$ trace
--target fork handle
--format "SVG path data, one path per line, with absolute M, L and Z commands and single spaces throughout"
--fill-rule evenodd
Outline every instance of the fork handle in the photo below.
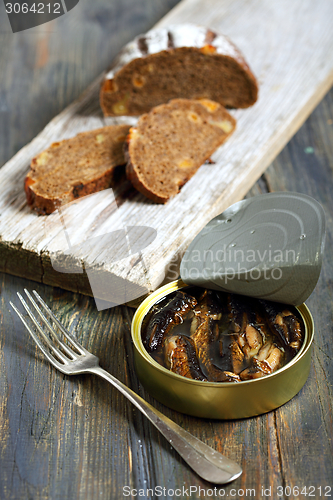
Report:
M 115 387 L 140 410 L 161 433 L 180 455 L 184 460 L 199 476 L 208 481 L 219 484 L 224 484 L 230 482 L 240 476 L 242 472 L 241 467 L 235 462 L 227 458 L 198 439 L 179 426 L 148 403 L 142 398 L 102 368 L 98 366 L 90 368 L 86 371 L 96 374 L 108 381 Z

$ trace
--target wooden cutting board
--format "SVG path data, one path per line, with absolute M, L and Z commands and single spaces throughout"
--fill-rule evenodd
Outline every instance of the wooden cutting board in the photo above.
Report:
M 232 114 L 237 120 L 237 131 L 212 157 L 216 164 L 203 165 L 177 196 L 165 205 L 155 205 L 136 192 L 127 181 L 121 182 L 115 190 L 102 192 L 75 203 L 61 216 L 38 216 L 27 207 L 23 190 L 23 183 L 31 159 L 52 142 L 107 124 L 128 122 L 125 118 L 104 119 L 99 107 L 98 94 L 101 77 L 96 80 L 79 99 L 54 118 L 32 142 L 20 150 L 0 171 L 0 270 L 37 281 L 96 296 L 97 288 L 101 299 L 98 308 L 107 307 L 109 302 L 121 303 L 158 287 L 161 283 L 177 277 L 182 254 L 195 236 L 209 220 L 243 197 L 304 121 L 333 83 L 333 42 L 332 5 L 329 0 L 252 0 L 184 0 L 156 25 L 162 27 L 177 23 L 192 22 L 208 26 L 230 37 L 241 50 L 258 80 L 260 87 L 259 100 L 253 107 L 243 110 L 233 110 Z M 151 228 L 146 231 L 132 229 L 138 226 Z

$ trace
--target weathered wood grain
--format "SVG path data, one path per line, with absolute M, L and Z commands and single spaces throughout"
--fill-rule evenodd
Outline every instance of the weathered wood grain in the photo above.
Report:
M 106 193 L 98 193 L 84 208 L 79 201 L 76 209 L 81 221 L 85 221 L 85 229 L 81 230 L 81 239 L 88 239 L 120 227 L 144 225 L 157 230 L 157 238 L 139 254 L 117 261 L 110 247 L 111 238 L 96 242 L 95 248 L 85 248 L 75 255 L 69 252 L 77 268 L 97 269 L 106 282 L 105 289 L 116 291 L 116 297 L 101 293 L 101 298 L 117 302 L 117 295 L 125 280 L 148 290 L 154 289 L 164 281 L 176 276 L 181 256 L 192 239 L 209 220 L 232 203 L 241 199 L 327 91 L 333 80 L 333 60 L 326 55 L 333 53 L 333 37 L 330 18 L 330 2 L 319 0 L 315 6 L 311 0 L 290 2 L 274 2 L 263 0 L 250 4 L 244 0 L 216 2 L 209 0 L 203 4 L 200 0 L 184 0 L 157 26 L 183 21 L 197 22 L 211 26 L 230 36 L 244 53 L 260 83 L 260 99 L 251 109 L 232 111 L 238 122 L 237 132 L 214 155 L 215 164 L 202 166 L 198 172 L 183 188 L 180 194 L 163 206 L 150 203 L 124 180 L 115 190 L 116 205 L 112 196 L 107 206 Z M 107 123 L 127 122 L 126 118 L 104 119 L 101 115 L 98 100 L 99 78 L 81 97 L 50 122 L 42 132 L 1 169 L 0 176 L 2 190 L 0 201 L 1 269 L 7 272 L 88 294 L 92 293 L 85 274 L 62 274 L 52 268 L 50 256 L 58 256 L 68 249 L 61 223 L 45 230 L 45 217 L 38 217 L 26 207 L 25 196 L 21 187 L 31 158 L 52 142 Z M 90 208 L 101 202 L 105 211 L 101 220 L 101 213 Z
M 198 419 L 174 412 L 151 398 L 139 384 L 133 368 L 133 353 L 130 335 L 130 322 L 134 311 L 122 306 L 97 313 L 93 299 L 6 274 L 0 276 L 0 500 L 116 499 L 123 498 L 123 485 L 138 489 L 160 487 L 170 489 L 197 487 L 208 489 L 215 487 L 200 480 L 182 461 L 144 417 L 107 383 L 95 377 L 66 378 L 43 362 L 23 326 L 10 310 L 9 303 L 23 287 L 36 288 L 82 343 L 101 359 L 102 366 L 124 382 L 179 424 L 215 448 L 242 463 L 245 472 L 238 480 L 226 486 L 224 498 L 262 499 L 261 488 L 272 488 L 271 498 L 293 499 L 306 497 L 287 494 L 277 497 L 277 486 L 314 486 L 315 490 L 311 498 L 322 500 L 325 486 L 332 485 L 333 470 L 332 435 L 332 384 L 333 380 L 332 351 L 332 288 L 333 262 L 331 252 L 333 233 L 332 173 L 333 169 L 333 93 L 332 89 L 304 125 L 258 181 L 248 196 L 270 191 L 293 190 L 309 194 L 322 203 L 327 216 L 327 241 L 322 273 L 316 289 L 308 301 L 316 326 L 316 331 L 310 377 L 301 392 L 287 404 L 273 412 L 256 418 L 227 422 Z M 79 43 L 80 37 L 90 37 L 89 42 L 101 47 L 105 42 L 105 33 L 112 28 L 127 40 L 143 29 L 139 23 L 155 23 L 157 10 L 172 6 L 170 1 L 141 2 L 141 11 L 135 1 L 87 3 L 82 1 L 78 26 L 86 19 L 84 34 L 75 24 L 74 8 L 70 33 L 64 31 L 65 19 L 57 24 L 57 37 L 72 41 L 71 50 L 63 51 L 63 45 L 50 47 L 53 55 L 37 75 L 33 66 L 26 63 L 26 54 L 36 54 L 37 36 L 27 34 L 19 40 L 10 37 L 1 45 L 0 60 L 0 82 L 7 102 L 12 99 L 15 113 L 9 112 L 10 122 L 1 121 L 0 152 L 3 162 L 38 132 L 51 117 L 75 97 L 98 72 L 93 61 L 85 67 L 80 66 L 88 45 Z M 25 118 L 21 120 L 18 110 L 26 117 L 32 115 L 39 91 L 46 104 L 29 125 Z M 119 28 L 112 24 L 112 15 L 105 19 L 107 27 L 102 29 L 103 14 L 110 10 L 117 13 L 122 23 Z M 15 59 L 16 82 L 12 88 L 11 58 Z M 52 99 L 43 86 L 45 79 L 49 82 L 50 93 L 56 92 L 57 99 Z M 67 77 L 70 67 L 79 68 L 75 80 Z M 220 498 L 203 494 L 192 493 L 192 498 Z M 173 499 L 170 493 L 159 498 Z
M 328 478 L 333 476 L 332 399 L 333 366 L 332 361 L 332 279 L 333 271 L 331 254 L 333 209 L 331 193 L 332 187 L 333 96 L 332 90 L 294 138 L 283 151 L 266 173 L 267 182 L 275 191 L 286 190 L 302 192 L 314 197 L 324 206 L 327 219 L 327 228 L 326 249 L 322 272 L 317 286 L 307 302 L 314 318 L 315 328 L 315 336 L 312 359 L 313 363 L 309 379 L 298 400 L 294 401 L 293 411 L 289 412 L 288 405 L 282 407 L 276 416 L 276 422 L 283 471 L 289 470 L 284 484 L 296 484 L 307 470 L 309 479 L 304 483 L 310 484 L 312 479 L 315 485 L 333 484 Z M 315 496 L 320 499 L 319 489 L 316 489 Z M 290 435 L 299 437 L 291 440 Z

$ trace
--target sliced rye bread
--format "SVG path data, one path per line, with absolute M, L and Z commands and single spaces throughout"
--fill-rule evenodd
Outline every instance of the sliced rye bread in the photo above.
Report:
M 40 214 L 49 214 L 61 206 L 83 196 L 111 187 L 113 181 L 115 168 L 126 163 L 123 151 L 124 145 L 129 129 L 129 125 L 118 125 L 116 126 L 109 126 L 78 134 L 73 138 L 54 143 L 47 149 L 32 159 L 30 170 L 26 177 L 24 186 L 28 204 Z
M 236 108 L 245 108 L 252 105 L 257 99 L 258 88 L 256 80 L 240 51 L 228 38 L 203 27 L 191 24 L 180 24 L 161 29 L 150 30 L 146 35 L 140 35 L 122 49 L 110 70 L 106 75 L 100 91 L 100 103 L 105 116 L 130 115 L 139 115 L 147 112 L 154 107 L 175 98 L 211 99 L 227 107 Z
M 209 100 L 197 100 L 175 99 L 166 104 L 162 104 L 140 118 L 136 127 L 131 128 L 127 139 L 126 152 L 127 164 L 125 173 L 136 189 L 155 202 L 164 203 L 171 197 L 177 194 L 181 188 L 195 173 L 198 169 L 229 136 L 235 129 L 236 121 L 220 104 Z

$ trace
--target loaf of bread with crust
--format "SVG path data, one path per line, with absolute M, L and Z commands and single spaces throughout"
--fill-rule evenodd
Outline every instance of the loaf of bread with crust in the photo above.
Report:
M 236 123 L 234 118 L 218 103 L 208 100 L 175 99 L 157 107 L 140 117 L 136 127 L 131 128 L 127 139 L 126 154 L 127 161 L 126 174 L 136 189 L 155 202 L 164 203 L 171 197 L 177 194 L 181 188 L 195 173 L 198 169 L 211 155 L 234 131 Z
M 203 27 L 191 24 L 180 24 L 167 28 L 151 30 L 145 35 L 140 35 L 122 49 L 112 67 L 107 73 L 101 87 L 100 98 L 101 107 L 106 116 L 137 115 L 147 112 L 154 107 L 175 98 L 199 99 L 204 98 L 213 100 L 227 107 L 236 108 L 245 108 L 254 104 L 257 98 L 258 88 L 256 80 L 240 51 L 228 38 Z
M 90 131 L 81 133 L 72 138 L 51 144 L 49 148 L 42 152 L 32 160 L 30 170 L 25 179 L 25 189 L 28 205 L 41 214 L 49 214 L 61 206 L 83 196 L 111 187 L 113 181 L 115 168 L 126 163 L 123 150 L 127 135 L 129 131 L 129 125 L 118 125 L 105 127 Z

